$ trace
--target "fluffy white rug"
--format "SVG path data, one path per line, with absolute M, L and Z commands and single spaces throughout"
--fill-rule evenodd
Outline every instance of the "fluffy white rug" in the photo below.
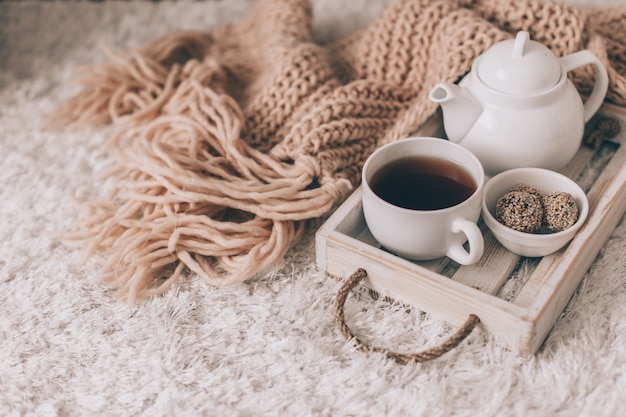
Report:
M 99 146 L 111 132 L 105 129 L 58 134 L 38 130 L 39 123 L 72 89 L 75 67 L 104 59 L 97 46 L 100 41 L 117 50 L 139 46 L 168 31 L 185 28 L 205 29 L 244 17 L 252 5 L 250 0 L 205 2 L 110 2 L 0 2 L 0 416 L 117 416 L 121 415 L 292 416 L 454 416 L 623 416 L 626 376 L 626 223 L 623 218 L 598 256 L 541 350 L 531 359 L 523 359 L 501 347 L 485 332 L 475 332 L 460 346 L 434 362 L 401 366 L 379 354 L 362 354 L 342 338 L 333 321 L 333 300 L 339 285 L 315 270 L 313 235 L 320 222 L 312 222 L 305 238 L 282 263 L 252 283 L 216 289 L 197 279 L 187 280 L 164 295 L 135 306 L 121 305 L 95 277 L 98 266 L 90 262 L 78 267 L 82 253 L 59 244 L 52 232 L 71 228 L 80 212 L 70 198 L 73 191 L 81 198 L 98 193 L 96 176 L 111 163 Z M 363 293 L 358 305 L 353 299 L 346 307 L 355 327 L 377 340 L 391 340 L 399 349 L 418 350 L 451 331 L 448 325 L 400 305 L 371 300 Z M 342 35 L 364 26 L 381 13 L 390 1 L 320 1 L 315 2 L 315 31 L 320 38 Z

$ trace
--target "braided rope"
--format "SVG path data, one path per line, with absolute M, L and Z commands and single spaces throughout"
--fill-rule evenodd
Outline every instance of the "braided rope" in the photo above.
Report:
M 356 344 L 358 349 L 365 352 L 381 352 L 385 354 L 390 358 L 401 364 L 407 364 L 413 361 L 418 362 L 424 362 L 438 358 L 460 344 L 473 330 L 481 320 L 476 315 L 470 314 L 466 322 L 453 334 L 447 339 L 439 345 L 420 352 L 412 353 L 400 353 L 367 344 L 355 335 L 346 322 L 344 308 L 345 303 L 350 292 L 354 288 L 367 276 L 367 272 L 363 268 L 359 268 L 346 280 L 337 293 L 335 304 L 335 320 L 340 331 L 346 339 L 353 340 Z

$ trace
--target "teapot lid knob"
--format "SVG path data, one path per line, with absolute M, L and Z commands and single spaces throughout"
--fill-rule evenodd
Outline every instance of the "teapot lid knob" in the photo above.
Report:
M 529 32 L 519 31 L 514 39 L 505 40 L 494 45 L 477 59 L 475 68 L 478 78 L 490 87 L 505 94 L 523 95 L 534 94 L 550 89 L 560 81 L 562 76 L 562 67 L 557 57 L 545 46 L 538 42 L 530 40 Z
M 524 48 L 530 38 L 528 32 L 524 31 L 520 31 L 516 36 L 513 47 L 512 58 L 517 59 L 522 58 L 524 54 Z

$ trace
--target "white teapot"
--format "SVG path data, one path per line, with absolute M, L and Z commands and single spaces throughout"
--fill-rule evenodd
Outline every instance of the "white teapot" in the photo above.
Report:
M 429 98 L 442 106 L 444 129 L 449 140 L 456 142 L 473 152 L 480 160 L 489 176 L 505 170 L 518 167 L 539 167 L 557 170 L 562 167 L 574 157 L 581 143 L 585 124 L 599 109 L 607 92 L 608 80 L 606 69 L 592 52 L 584 50 L 558 59 L 548 48 L 537 42 L 530 40 L 528 32 L 522 31 L 513 39 L 497 43 L 476 59 L 469 74 L 463 78 L 459 84 L 439 83 L 430 91 Z M 586 64 L 592 64 L 595 70 L 595 83 L 591 93 L 584 104 L 574 85 L 567 77 L 567 71 Z

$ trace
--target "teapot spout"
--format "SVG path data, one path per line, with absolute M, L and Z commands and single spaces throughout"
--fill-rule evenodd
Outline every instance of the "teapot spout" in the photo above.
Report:
M 454 142 L 460 142 L 473 126 L 483 110 L 482 106 L 471 93 L 466 88 L 450 83 L 439 83 L 430 91 L 429 96 L 430 100 L 440 105 L 443 112 L 443 119 L 444 129 L 448 139 Z

